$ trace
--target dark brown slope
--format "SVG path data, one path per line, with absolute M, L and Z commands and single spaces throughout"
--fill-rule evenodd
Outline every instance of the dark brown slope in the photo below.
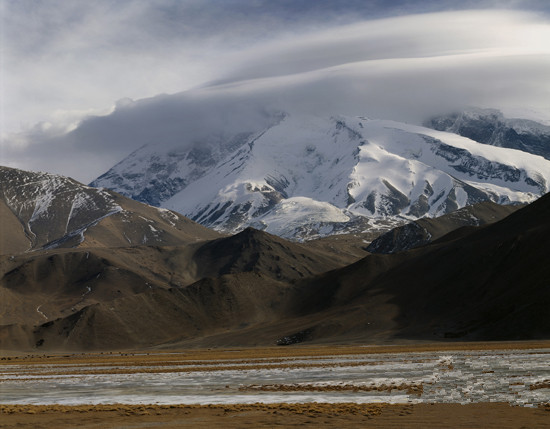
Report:
M 179 246 L 140 246 L 120 248 L 57 249 L 27 253 L 1 259 L 0 297 L 5 306 L 0 316 L 0 340 L 2 347 L 53 349 L 111 349 L 147 346 L 190 338 L 198 338 L 273 322 L 286 314 L 289 287 L 287 282 L 344 265 L 335 258 L 262 232 L 249 229 L 233 237 Z
M 290 280 L 307 277 L 349 264 L 357 259 L 354 255 L 340 254 L 320 248 L 311 248 L 304 244 L 295 243 L 253 228 L 247 228 L 236 235 L 207 242 L 194 253 L 193 259 L 198 271 L 198 277 L 217 277 L 221 275 L 244 272 L 259 272 L 278 280 Z
M 297 288 L 298 298 L 293 312 L 297 316 L 318 316 L 317 322 L 310 321 L 314 327 L 330 321 L 336 326 L 332 332 L 314 331 L 318 340 L 331 335 L 334 340 L 355 339 L 389 339 L 394 338 L 436 340 L 451 338 L 482 340 L 508 340 L 542 338 L 550 338 L 550 319 L 547 312 L 550 307 L 550 255 L 546 249 L 550 240 L 550 195 L 546 195 L 534 203 L 489 226 L 456 231 L 429 246 L 393 255 L 371 255 L 352 265 L 303 282 Z
M 152 249 L 146 252 L 142 248 L 128 249 L 100 249 L 85 251 L 59 250 L 20 255 L 3 261 L 0 288 L 3 310 L 0 316 L 0 324 L 5 325 L 14 323 L 35 325 L 72 314 L 86 306 L 99 302 L 108 302 L 121 297 L 134 295 L 153 287 L 163 287 L 171 281 L 168 265 L 163 263 L 163 254 Z
M 0 198 L 0 255 L 10 253 L 20 253 L 28 250 L 31 246 L 30 240 L 26 236 L 25 231 L 20 221 L 5 203 L 3 199 Z
M 340 256 L 341 255 L 346 255 L 357 260 L 362 258 L 369 254 L 366 250 L 365 247 L 375 239 L 379 237 L 384 232 L 380 231 L 367 231 L 367 232 L 348 234 L 340 234 L 332 235 L 304 242 L 303 244 L 309 248 L 321 250 Z
M 504 218 L 525 205 L 501 205 L 488 201 L 465 207 L 452 213 L 435 218 L 422 218 L 391 230 L 375 239 L 366 249 L 368 251 L 372 253 L 394 253 L 422 246 L 427 244 L 459 228 L 467 226 L 480 226 L 496 222 Z
M 100 302 L 86 306 L 77 312 L 33 327 L 15 324 L 0 328 L 0 337 L 5 347 L 22 349 L 57 350 L 75 350 L 139 348 L 190 340 L 245 329 L 249 324 L 254 326 L 277 319 L 281 313 L 279 308 L 284 286 L 273 280 L 254 273 L 244 273 L 213 279 L 205 279 L 185 288 L 156 288 L 147 290 L 142 293 L 125 296 L 108 302 Z M 17 330 L 20 335 L 13 335 Z
M 229 320 L 238 320 L 238 324 L 254 319 L 261 306 L 246 303 L 251 300 L 256 303 L 260 298 L 253 299 L 255 290 L 260 292 L 262 301 L 270 294 L 265 288 L 273 282 L 260 274 L 250 273 L 250 281 L 243 282 L 239 274 L 227 279 L 207 279 L 200 281 L 193 260 L 194 246 L 163 247 L 145 246 L 113 249 L 101 248 L 82 250 L 60 249 L 23 254 L 2 260 L 3 275 L 0 281 L 0 299 L 2 303 L 0 318 L 0 343 L 2 348 L 80 349 L 101 348 L 108 349 L 148 345 L 199 335 L 214 327 L 226 329 Z M 246 282 L 260 285 L 239 292 Z M 243 311 L 237 311 L 236 302 L 242 302 Z M 215 261 L 204 261 L 204 270 L 209 263 L 215 265 Z

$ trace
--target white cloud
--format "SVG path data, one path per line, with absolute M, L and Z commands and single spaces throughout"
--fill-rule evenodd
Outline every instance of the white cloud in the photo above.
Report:
M 489 11 L 474 11 L 448 12 L 391 18 L 362 22 L 305 35 L 298 39 L 293 35 L 254 48 L 243 54 L 235 56 L 239 65 L 233 72 L 230 80 L 288 74 L 324 68 L 352 62 L 385 59 L 442 57 L 476 52 L 490 54 L 500 52 L 504 55 L 511 53 L 549 53 L 547 38 L 549 34 L 548 21 L 541 20 L 532 14 L 493 10 Z
M 148 2 L 113 2 L 108 9 L 104 3 L 83 15 L 75 8 L 58 17 L 51 12 L 43 47 L 33 46 L 42 32 L 28 34 L 7 56 L 15 60 L 7 72 L 6 98 L 11 108 L 6 121 L 20 120 L 26 114 L 29 119 L 27 130 L 2 142 L 2 162 L 16 166 L 60 172 L 86 182 L 99 175 L 132 150 L 152 141 L 173 145 L 196 141 L 213 130 L 248 129 L 260 126 L 266 118 L 261 110 L 307 111 L 322 114 L 364 115 L 415 122 L 423 120 L 427 115 L 471 105 L 519 111 L 535 110 L 550 119 L 550 44 L 550 21 L 538 14 L 497 10 L 445 12 L 357 22 L 345 25 L 325 24 L 319 28 L 312 24 L 301 30 L 297 24 L 285 30 L 284 22 L 264 18 L 257 24 L 239 28 L 231 35 L 231 19 L 219 21 L 223 31 L 209 33 L 197 25 L 180 28 L 169 13 L 178 2 L 162 2 L 166 9 L 151 9 Z M 137 98 L 186 89 L 172 96 L 159 96 L 144 100 L 119 102 L 115 111 L 109 117 L 91 117 L 67 135 L 62 132 L 84 114 L 106 113 L 114 101 L 123 97 Z M 71 27 L 74 39 L 57 28 L 72 14 Z M 182 2 L 184 13 L 196 13 L 197 2 Z M 33 126 L 37 119 L 47 119 L 52 125 Z M 39 118 L 46 105 L 53 113 L 46 118 Z M 272 34 L 266 34 L 265 28 L 278 29 Z M 250 36 L 262 35 L 259 41 Z

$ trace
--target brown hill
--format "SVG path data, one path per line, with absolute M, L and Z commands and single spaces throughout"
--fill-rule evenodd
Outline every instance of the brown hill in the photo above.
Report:
M 499 222 L 483 227 L 458 230 L 425 247 L 392 255 L 371 255 L 352 265 L 303 282 L 297 286 L 298 299 L 293 313 L 298 316 L 316 314 L 321 325 L 329 320 L 339 327 L 328 335 L 320 329 L 316 335 L 320 338 L 331 336 L 336 339 L 353 339 L 392 338 L 437 340 L 447 338 L 499 340 L 550 338 L 550 319 L 546 316 L 550 303 L 550 258 L 545 249 L 550 239 L 550 195 L 546 195 L 534 203 L 516 212 Z
M 346 265 L 358 258 L 353 255 L 344 254 L 318 247 L 311 247 L 306 244 L 295 243 L 253 228 L 248 228 L 233 236 L 210 241 L 198 249 L 193 258 L 198 270 L 198 277 L 215 277 L 226 274 L 245 272 L 259 272 L 279 280 L 290 280 L 309 277 L 315 274 Z
M 31 250 L 53 248 L 96 247 L 114 247 L 144 245 L 179 245 L 197 241 L 217 238 L 221 235 L 190 220 L 174 212 L 156 208 L 128 199 L 110 191 L 88 187 L 68 178 L 51 174 L 30 172 L 0 166 L 0 212 L 2 219 L 0 226 L 0 254 L 11 255 Z
M 0 338 L 4 337 L 4 345 L 27 348 L 74 350 L 137 348 L 188 341 L 241 330 L 250 325 L 257 326 L 278 319 L 281 315 L 280 302 L 286 285 L 256 273 L 241 273 L 214 279 L 204 279 L 184 288 L 155 288 L 136 294 L 121 297 L 108 302 L 100 302 L 86 306 L 77 312 L 33 327 L 14 324 L 0 328 Z M 19 335 L 11 336 L 16 329 Z
M 411 249 L 425 245 L 459 228 L 467 226 L 481 226 L 501 220 L 525 205 L 500 205 L 490 201 L 485 201 L 436 218 L 422 218 L 391 230 L 373 240 L 366 250 L 372 253 L 393 253 Z
M 195 223 L 176 213 L 151 207 L 125 198 L 113 193 L 84 186 L 70 179 L 52 175 L 2 168 L 1 207 L 3 232 L 1 242 L 4 255 L 0 255 L 0 299 L 2 303 L 0 337 L 3 347 L 82 348 L 116 348 L 134 345 L 154 344 L 194 336 L 230 326 L 243 326 L 252 321 L 272 320 L 276 313 L 268 296 L 281 298 L 281 291 L 287 288 L 287 282 L 343 266 L 356 259 L 349 255 L 335 255 L 320 249 L 312 250 L 303 245 L 286 241 L 266 233 L 249 229 L 231 237 L 224 237 Z
M 550 323 L 545 313 L 550 306 L 550 260 L 545 248 L 550 239 L 550 194 L 489 226 L 459 228 L 424 247 L 393 254 L 372 254 L 348 266 L 354 259 L 348 248 L 342 253 L 324 246 L 293 243 L 251 228 L 231 237 L 222 237 L 170 212 L 164 212 L 108 194 L 122 209 L 86 227 L 85 239 L 75 248 L 53 248 L 0 256 L 0 345 L 4 348 L 50 350 L 77 350 L 192 346 L 289 344 L 306 341 L 330 343 L 468 339 L 497 340 L 550 338 Z M 35 239 L 24 238 L 35 247 L 48 240 L 39 238 L 36 208 L 22 205 L 14 211 L 13 196 L 6 199 L 12 225 L 28 220 Z M 164 245 L 137 245 L 142 232 L 162 229 L 166 230 Z M 2 243 L 17 244 L 16 233 Z M 125 239 L 125 247 L 115 247 Z

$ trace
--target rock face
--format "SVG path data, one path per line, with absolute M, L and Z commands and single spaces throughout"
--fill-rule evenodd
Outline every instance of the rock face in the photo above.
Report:
M 84 231 L 93 224 L 122 210 L 111 195 L 105 191 L 88 188 L 69 178 L 43 173 L 35 173 L 1 167 L 0 172 L 1 193 L 0 197 L 1 201 L 19 221 L 22 231 L 27 239 L 27 248 L 33 249 L 43 247 L 56 240 L 64 238 L 80 237 L 80 233 Z
M 471 139 L 484 144 L 515 149 L 534 154 L 550 159 L 550 126 L 546 126 L 531 120 L 505 118 L 500 111 L 492 109 L 473 109 L 448 115 L 437 116 L 425 122 L 425 126 L 438 130 L 454 133 Z
M 91 184 L 114 190 L 135 199 L 177 211 L 202 224 L 226 233 L 235 233 L 249 226 L 290 239 L 309 239 L 337 233 L 362 231 L 382 225 L 386 229 L 426 216 L 439 216 L 482 201 L 491 201 L 499 203 L 528 202 L 547 192 L 550 185 L 550 161 L 531 154 L 488 145 L 454 134 L 397 122 L 345 117 L 324 117 L 282 115 L 261 131 L 236 133 L 214 143 L 206 141 L 190 146 L 182 143 L 181 148 L 164 149 L 162 144 L 148 145 L 135 152 Z

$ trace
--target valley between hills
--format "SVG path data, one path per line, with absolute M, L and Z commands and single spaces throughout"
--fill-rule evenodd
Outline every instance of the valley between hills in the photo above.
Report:
M 234 235 L 226 235 L 204 227 L 175 212 L 148 206 L 107 190 L 88 187 L 60 176 L 2 168 L 0 209 L 2 213 L 0 342 L 3 350 L 38 351 L 81 351 L 161 348 L 248 347 L 302 344 L 383 344 L 417 342 L 541 340 L 550 337 L 550 320 L 545 316 L 550 305 L 550 266 L 545 248 L 550 239 L 550 200 L 548 194 L 528 205 L 502 206 L 487 201 L 435 219 L 421 219 L 375 238 L 372 233 L 335 235 L 305 242 L 290 241 L 249 227 Z

